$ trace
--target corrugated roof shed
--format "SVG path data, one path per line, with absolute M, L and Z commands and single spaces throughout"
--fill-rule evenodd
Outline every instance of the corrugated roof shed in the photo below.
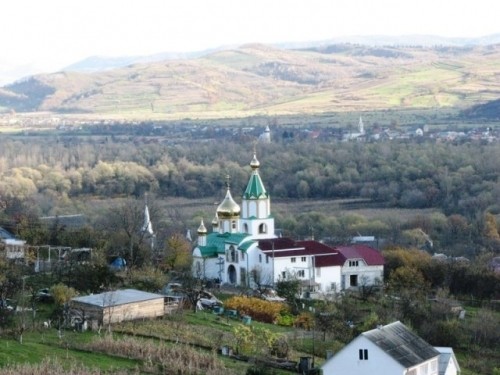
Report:
M 119 290 L 106 292 L 98 294 L 76 297 L 71 300 L 73 301 L 100 307 L 106 307 L 117 306 L 137 302 L 151 300 L 165 297 L 159 294 L 151 293 L 133 289 L 126 289 L 124 290 Z
M 409 330 L 405 325 L 398 321 L 363 333 L 362 334 L 394 359 L 404 367 L 408 368 L 412 367 L 439 355 L 440 353 L 432 346 Z

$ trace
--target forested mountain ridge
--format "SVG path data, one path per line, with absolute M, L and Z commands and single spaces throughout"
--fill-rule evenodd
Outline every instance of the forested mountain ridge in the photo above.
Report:
M 214 52 L 198 58 L 129 65 L 124 68 L 92 73 L 62 72 L 35 76 L 0 88 L 0 110 L 22 112 L 50 111 L 58 113 L 80 113 L 141 118 L 176 118 L 241 117 L 264 113 L 272 115 L 391 109 L 459 107 L 465 108 L 497 99 L 500 93 L 500 45 L 461 47 L 400 47 L 382 46 L 372 47 L 348 44 L 342 44 L 299 50 L 288 50 L 258 44 Z

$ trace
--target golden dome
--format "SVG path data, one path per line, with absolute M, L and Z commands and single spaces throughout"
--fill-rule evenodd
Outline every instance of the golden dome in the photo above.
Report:
M 260 163 L 256 157 L 256 156 L 255 152 L 252 160 L 250 163 L 251 168 L 254 170 L 260 167 Z
M 218 217 L 217 213 L 216 213 L 212 221 L 212 226 L 217 227 L 219 223 L 218 218 Z
M 234 201 L 231 195 L 229 186 L 229 182 L 226 182 L 227 188 L 226 195 L 224 199 L 218 207 L 216 212 L 219 218 L 238 218 L 240 215 L 241 209 L 239 205 Z
M 201 222 L 199 228 L 197 230 L 198 235 L 205 235 L 207 234 L 207 230 L 204 224 L 203 219 L 201 219 Z

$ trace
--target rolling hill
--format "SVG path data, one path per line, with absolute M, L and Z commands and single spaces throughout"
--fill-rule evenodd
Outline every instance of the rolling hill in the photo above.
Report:
M 500 96 L 500 45 L 419 47 L 369 46 L 353 44 L 337 44 L 291 50 L 256 44 L 212 52 L 200 57 L 133 64 L 125 67 L 90 73 L 68 71 L 36 76 L 0 88 L 0 110 L 22 112 L 47 111 L 57 113 L 86 114 L 101 116 L 119 116 L 131 118 L 201 118 L 249 116 L 257 114 L 277 115 L 370 110 L 456 107 L 461 109 L 495 100 Z

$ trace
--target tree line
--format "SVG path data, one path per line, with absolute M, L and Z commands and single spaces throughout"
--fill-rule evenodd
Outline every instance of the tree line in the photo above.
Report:
M 405 221 L 397 217 L 369 220 L 359 215 L 315 212 L 290 213 L 274 211 L 278 227 L 286 234 L 299 237 L 314 235 L 318 239 L 331 238 L 334 243 L 344 242 L 356 234 L 372 235 L 402 246 L 423 247 L 427 241 L 423 232 L 431 237 L 435 251 L 456 255 L 474 256 L 485 250 L 496 252 L 500 250 L 496 218 L 500 193 L 498 161 L 500 150 L 496 144 L 466 143 L 411 142 L 393 141 L 370 143 L 298 140 L 257 145 L 257 156 L 261 163 L 260 175 L 273 201 L 303 202 L 309 199 L 358 199 L 380 208 L 435 208 L 435 213 Z M 57 244 L 65 234 L 54 227 L 49 233 L 38 230 L 37 216 L 61 214 L 60 208 L 70 202 L 81 202 L 90 197 L 111 201 L 117 198 L 133 198 L 142 201 L 146 192 L 160 200 L 173 197 L 222 199 L 226 174 L 231 177 L 231 187 L 235 196 L 244 190 L 251 171 L 249 163 L 253 153 L 253 142 L 238 140 L 213 142 L 191 141 L 175 144 L 160 141 L 156 138 L 140 138 L 128 136 L 66 137 L 0 137 L 0 224 L 35 244 Z M 171 212 L 158 229 L 164 228 L 166 233 L 181 232 L 199 225 L 200 215 L 179 218 L 179 213 Z M 111 227 L 107 219 L 96 219 L 92 224 L 101 227 Z M 80 236 L 68 236 L 74 243 Z M 80 203 L 72 203 L 73 213 Z M 124 247 L 130 247 L 130 241 L 124 240 Z
M 261 162 L 261 175 L 273 199 L 319 199 L 364 198 L 388 207 L 418 208 L 433 207 L 442 209 L 446 214 L 460 214 L 470 218 L 486 209 L 497 211 L 500 187 L 498 183 L 500 148 L 495 144 L 466 143 L 460 144 L 429 142 L 327 143 L 307 141 L 289 143 L 276 143 L 258 146 L 258 157 Z M 217 142 L 188 142 L 172 145 L 164 143 L 144 142 L 132 137 L 87 139 L 73 138 L 0 138 L 0 192 L 3 197 L 29 197 L 37 194 L 66 197 L 91 196 L 113 197 L 127 195 L 140 196 L 147 192 L 153 192 L 160 196 L 194 198 L 219 196 L 224 185 L 225 175 L 230 175 L 234 191 L 238 192 L 244 189 L 250 170 L 248 164 L 252 154 L 252 144 L 225 141 Z

